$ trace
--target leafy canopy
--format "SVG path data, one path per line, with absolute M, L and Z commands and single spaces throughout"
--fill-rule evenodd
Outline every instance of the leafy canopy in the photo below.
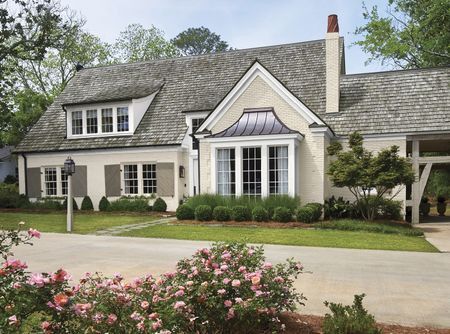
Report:
M 362 135 L 354 131 L 349 138 L 349 150 L 345 151 L 340 143 L 336 142 L 332 143 L 328 148 L 328 153 L 337 158 L 330 163 L 328 171 L 331 180 L 336 187 L 347 188 L 354 195 L 362 215 L 366 219 L 372 220 L 375 216 L 375 210 L 382 197 L 389 194 L 391 199 L 395 197 L 399 192 L 401 188 L 392 194 L 391 191 L 398 186 L 412 184 L 415 178 L 411 163 L 405 158 L 399 156 L 399 147 L 395 145 L 382 150 L 376 155 L 364 148 Z
M 184 31 L 179 34 L 171 41 L 180 51 L 184 55 L 188 56 L 205 54 L 218 52 L 223 51 L 231 50 L 231 49 L 226 41 L 223 41 L 219 35 L 202 26 L 198 28 L 190 28 Z
M 363 38 L 354 44 L 361 46 L 363 50 L 370 55 L 368 62 L 380 61 L 384 65 L 392 65 L 397 68 L 419 68 L 435 66 L 445 66 L 450 64 L 450 1 L 446 0 L 388 0 L 387 16 L 381 15 L 376 5 L 370 9 L 363 5 L 363 15 L 366 22 L 363 26 L 357 28 L 354 34 L 359 35 Z

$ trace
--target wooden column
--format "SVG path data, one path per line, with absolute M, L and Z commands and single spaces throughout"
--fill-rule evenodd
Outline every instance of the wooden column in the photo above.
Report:
M 420 145 L 418 140 L 413 140 L 412 145 L 412 160 L 413 168 L 415 175 L 415 181 L 412 186 L 412 224 L 418 224 L 420 218 L 419 214 L 420 196 L 420 182 L 419 165 Z

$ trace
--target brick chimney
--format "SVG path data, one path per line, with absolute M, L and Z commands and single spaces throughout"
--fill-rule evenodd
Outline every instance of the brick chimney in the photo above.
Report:
M 339 99 L 340 91 L 339 93 L 340 69 L 339 35 L 338 16 L 334 14 L 328 16 L 328 23 L 326 37 L 325 39 L 326 47 L 326 112 L 329 113 L 339 112 Z

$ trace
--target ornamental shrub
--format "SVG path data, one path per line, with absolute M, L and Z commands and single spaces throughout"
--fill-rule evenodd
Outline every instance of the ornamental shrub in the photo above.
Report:
M 323 334 L 380 334 L 383 332 L 377 328 L 374 316 L 368 313 L 368 311 L 363 307 L 362 302 L 365 295 L 364 294 L 354 296 L 354 301 L 352 306 L 326 302 L 324 304 L 331 309 L 331 314 L 326 314 L 324 318 L 323 327 Z
M 30 206 L 30 202 L 26 195 L 19 194 L 17 185 L 13 184 L 0 183 L 0 208 L 26 208 Z
M 195 218 L 194 210 L 189 206 L 185 204 L 179 205 L 176 211 L 176 216 L 178 220 L 191 220 Z
M 16 184 L 18 183 L 18 179 L 13 175 L 10 174 L 6 176 L 3 181 L 6 184 Z
M 304 206 L 312 208 L 314 212 L 313 221 L 319 221 L 322 215 L 322 211 L 323 205 L 319 203 L 314 203 L 308 203 Z
M 194 212 L 195 214 L 195 219 L 199 221 L 208 221 L 212 220 L 212 210 L 210 206 L 206 205 L 198 205 Z
M 288 222 L 292 221 L 292 213 L 288 208 L 284 207 L 277 207 L 276 209 L 275 207 L 274 213 L 272 219 L 277 222 Z
M 86 211 L 93 211 L 94 209 L 92 201 L 89 196 L 85 196 L 82 201 L 81 206 L 81 210 Z
M 346 202 L 342 196 L 337 198 L 333 196 L 326 200 L 325 200 L 323 208 L 324 210 L 324 220 L 331 219 L 339 219 L 351 217 L 350 216 L 352 209 L 352 204 L 347 200 Z
M 99 211 L 109 211 L 110 207 L 110 203 L 107 197 L 103 196 L 100 201 L 99 204 Z
M 156 212 L 166 212 L 167 208 L 167 205 L 165 201 L 160 197 L 158 197 L 153 204 L 152 210 Z
M 260 222 L 264 222 L 269 220 L 269 215 L 268 211 L 264 208 L 260 206 L 256 207 L 252 210 L 252 217 L 254 221 Z
M 232 208 L 232 219 L 238 222 L 245 221 L 250 221 L 252 217 L 251 214 L 251 212 L 249 208 L 245 206 L 239 206 L 239 205 Z
M 298 197 L 294 197 L 287 195 L 273 195 L 267 197 L 263 199 L 261 206 L 267 209 L 270 217 L 273 217 L 274 212 L 277 207 L 283 207 L 288 208 L 291 212 L 295 212 L 295 211 L 300 205 L 300 200 Z
M 128 197 L 124 196 L 114 201 L 110 202 L 110 206 L 109 211 L 136 212 L 144 212 L 149 211 L 150 208 L 148 202 L 148 198 L 144 197 Z
M 307 223 L 311 223 L 314 221 L 315 213 L 314 209 L 311 207 L 305 206 L 300 208 L 299 208 L 296 213 L 296 220 L 299 222 Z
M 67 208 L 67 198 L 66 196 L 62 204 L 62 206 L 58 201 L 50 199 L 44 199 L 40 208 L 52 209 L 53 204 L 56 207 L 53 209 L 59 209 L 66 210 Z M 72 198 L 73 208 L 74 211 L 79 209 L 78 205 L 75 199 L 76 198 Z M 38 202 L 35 203 L 38 204 Z
M 231 217 L 232 213 L 230 208 L 223 206 L 216 206 L 213 210 L 213 216 L 214 220 L 219 221 L 227 221 L 231 220 Z

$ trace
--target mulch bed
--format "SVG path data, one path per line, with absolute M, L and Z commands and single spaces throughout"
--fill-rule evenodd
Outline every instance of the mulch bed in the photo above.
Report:
M 289 334 L 323 334 L 322 329 L 323 317 L 311 315 L 303 315 L 295 313 L 286 313 L 281 316 L 281 320 L 286 326 L 286 330 L 282 333 Z M 383 334 L 450 334 L 450 329 L 440 329 L 428 327 L 409 327 L 397 325 L 378 323 L 378 327 L 382 330 Z

